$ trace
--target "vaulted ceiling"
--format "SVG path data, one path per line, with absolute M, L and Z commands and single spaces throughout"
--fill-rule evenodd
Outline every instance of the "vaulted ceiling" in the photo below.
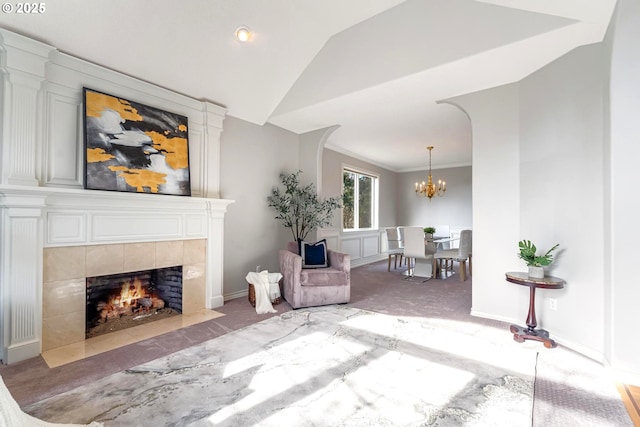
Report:
M 188 0 L 48 0 L 44 14 L 0 14 L 0 27 L 46 42 L 63 52 L 198 99 L 207 100 L 226 107 L 229 115 L 260 125 L 268 123 L 299 133 L 340 124 L 327 143 L 329 147 L 396 171 L 424 170 L 427 158 L 426 145 L 433 145 L 433 168 L 471 164 L 471 140 L 469 119 L 458 109 L 440 100 L 517 81 L 573 49 L 603 40 L 616 0 Z M 254 32 L 250 42 L 242 44 L 234 38 L 235 29 L 244 24 Z

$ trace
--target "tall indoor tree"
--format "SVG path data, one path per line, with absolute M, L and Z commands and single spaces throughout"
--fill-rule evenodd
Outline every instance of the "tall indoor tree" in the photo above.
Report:
M 268 205 L 277 211 L 276 219 L 280 219 L 284 227 L 290 228 L 295 241 L 304 240 L 309 232 L 317 228 L 326 226 L 332 223 L 334 211 L 341 207 L 341 196 L 332 197 L 325 199 L 320 199 L 313 184 L 301 185 L 299 175 L 303 172 L 299 170 L 293 173 L 280 173 L 280 180 L 284 190 L 277 187 L 273 188 L 271 195 L 267 197 Z

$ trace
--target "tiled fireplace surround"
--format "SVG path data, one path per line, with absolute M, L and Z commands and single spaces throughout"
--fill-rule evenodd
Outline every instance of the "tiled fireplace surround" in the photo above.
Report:
M 174 241 L 49 248 L 44 248 L 43 277 L 43 307 L 42 352 L 85 340 L 86 294 L 86 277 L 98 276 L 176 266 L 183 266 L 183 300 L 182 313 L 186 315 L 194 313 L 205 308 L 206 240 L 182 240 Z

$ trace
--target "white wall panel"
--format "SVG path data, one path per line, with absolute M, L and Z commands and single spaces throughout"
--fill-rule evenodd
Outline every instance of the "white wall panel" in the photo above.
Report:
M 207 228 L 206 221 L 206 217 L 201 215 L 187 215 L 185 221 L 185 237 L 191 238 L 200 237 L 206 236 Z
M 87 234 L 87 230 L 86 215 L 82 213 L 77 213 L 69 212 L 63 213 L 49 212 L 47 215 L 47 220 L 45 224 L 46 230 L 46 236 L 45 245 L 55 245 L 75 243 L 81 244 L 86 242 Z
M 203 190 L 203 173 L 206 169 L 205 161 L 206 157 L 204 154 L 204 147 L 206 143 L 205 133 L 198 127 L 193 126 L 190 122 L 189 125 L 188 144 L 189 152 L 191 195 L 194 197 L 204 197 Z
M 91 241 L 96 242 L 141 241 L 151 241 L 175 238 L 179 238 L 183 235 L 182 228 L 182 215 L 158 215 L 140 214 L 118 215 L 99 215 L 92 215 L 91 228 Z
M 358 237 L 353 237 L 351 238 L 343 238 L 341 241 L 341 251 L 350 255 L 352 261 L 362 258 L 361 246 L 362 247 L 361 243 L 361 239 Z
M 83 142 L 79 124 L 82 107 L 77 94 L 63 87 L 50 85 L 45 91 L 45 110 L 43 143 L 43 162 L 45 169 L 44 176 L 45 184 L 73 187 L 81 187 L 83 183 Z M 56 93 L 55 90 L 67 93 Z
M 380 246 L 379 235 L 377 231 L 375 235 L 362 236 L 362 251 L 363 257 L 369 257 L 374 256 L 379 254 L 379 250 Z

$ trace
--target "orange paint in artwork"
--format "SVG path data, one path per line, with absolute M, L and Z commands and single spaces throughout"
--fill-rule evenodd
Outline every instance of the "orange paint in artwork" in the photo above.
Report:
M 103 148 L 96 148 L 92 149 L 87 149 L 87 163 L 95 163 L 102 162 L 110 160 L 114 158 L 114 156 L 105 152 Z
M 86 115 L 90 117 L 101 117 L 103 111 L 108 108 L 117 112 L 123 119 L 133 121 L 142 121 L 143 117 L 138 112 L 129 102 L 123 99 L 100 93 L 90 91 L 86 91 Z
M 164 150 L 167 164 L 174 170 L 183 169 L 188 167 L 188 143 L 186 138 L 166 138 L 164 135 L 157 132 L 145 132 L 154 142 L 153 147 L 159 150 Z
M 178 126 L 178 130 L 184 132 L 188 131 L 187 130 L 187 126 L 183 124 L 182 124 Z
M 108 168 L 114 172 L 120 171 L 118 176 L 123 178 L 128 185 L 136 188 L 136 192 L 145 192 L 144 187 L 148 187 L 151 193 L 157 193 L 159 185 L 166 183 L 165 178 L 166 174 L 151 171 L 142 169 L 129 169 L 123 166 L 112 166 Z

